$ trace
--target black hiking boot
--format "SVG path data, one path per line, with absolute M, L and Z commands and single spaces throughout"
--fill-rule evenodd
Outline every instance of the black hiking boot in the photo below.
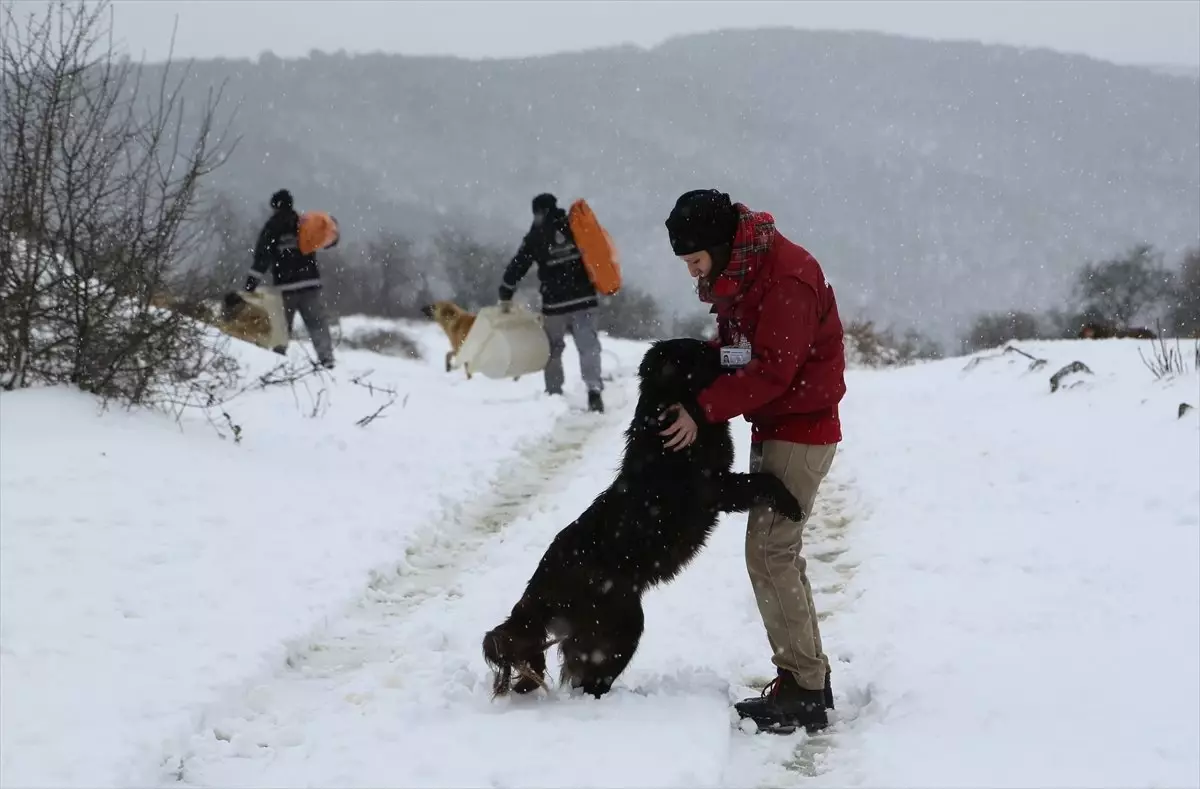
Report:
M 600 391 L 588 391 L 588 410 L 593 412 L 604 413 L 604 406 Z
M 826 728 L 828 724 L 826 704 L 832 701 L 823 690 L 808 690 L 800 687 L 791 673 L 780 669 L 777 677 L 765 687 L 761 695 L 737 702 L 734 706 L 740 717 L 752 719 L 760 730 L 780 734 L 789 734 L 801 727 L 811 734 Z

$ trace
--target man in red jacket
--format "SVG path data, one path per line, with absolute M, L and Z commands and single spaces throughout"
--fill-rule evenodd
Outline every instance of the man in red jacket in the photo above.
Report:
M 698 190 L 682 194 L 666 222 L 672 248 L 699 284 L 699 295 L 717 317 L 722 364 L 731 370 L 699 395 L 696 404 L 675 407 L 676 420 L 663 432 L 669 448 L 680 450 L 695 440 L 697 420 L 722 421 L 741 415 L 752 424 L 750 470 L 777 474 L 809 514 L 842 438 L 838 406 L 846 391 L 843 331 L 834 293 L 816 259 L 777 231 L 771 214 L 752 211 L 716 190 Z M 833 708 L 828 659 L 824 654 L 801 546 L 804 522 L 791 522 L 763 506 L 749 512 L 745 552 L 748 571 L 778 673 L 761 696 L 736 703 L 738 714 L 754 720 L 761 729 L 788 732 L 801 725 L 812 732 L 828 725 L 826 710 Z

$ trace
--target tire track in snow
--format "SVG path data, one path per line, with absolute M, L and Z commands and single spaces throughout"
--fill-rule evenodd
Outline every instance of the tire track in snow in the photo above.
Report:
M 430 632 L 425 644 L 405 643 L 395 637 L 398 625 L 429 601 L 458 599 L 455 585 L 490 541 L 501 537 L 506 525 L 527 515 L 542 496 L 552 491 L 557 481 L 570 475 L 584 459 L 584 449 L 590 440 L 607 429 L 622 428 L 627 416 L 619 406 L 629 397 L 624 381 L 619 379 L 607 390 L 620 395 L 604 415 L 571 410 L 557 418 L 548 438 L 521 453 L 478 498 L 450 507 L 415 536 L 393 572 L 373 573 L 365 593 L 340 616 L 289 649 L 286 664 L 269 677 L 252 682 L 207 709 L 190 746 L 166 756 L 162 767 L 164 779 L 180 784 L 221 782 L 220 776 L 194 775 L 190 765 L 198 748 L 210 751 L 215 742 L 225 742 L 236 756 L 249 757 L 266 747 L 295 745 L 303 741 L 304 715 L 296 715 L 299 707 L 318 717 L 323 702 L 340 697 L 353 703 L 370 695 L 355 671 L 374 665 L 385 669 L 400 651 L 439 650 L 439 632 Z M 385 685 L 402 681 L 394 676 L 384 681 Z

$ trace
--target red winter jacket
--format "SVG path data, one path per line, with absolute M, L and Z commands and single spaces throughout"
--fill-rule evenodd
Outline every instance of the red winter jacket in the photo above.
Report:
M 807 444 L 831 444 L 843 440 L 838 406 L 846 391 L 843 330 L 834 293 L 817 261 L 805 250 L 775 231 L 773 216 L 736 204 L 741 216 L 729 265 L 709 289 L 702 289 L 701 300 L 713 303 L 718 325 L 717 346 L 750 344 L 751 362 L 734 373 L 723 376 L 699 395 L 698 402 L 708 421 L 722 421 L 742 415 L 752 424 L 752 442 L 776 440 Z

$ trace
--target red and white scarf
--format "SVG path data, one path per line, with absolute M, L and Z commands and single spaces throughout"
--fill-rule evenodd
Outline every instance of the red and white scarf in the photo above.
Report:
M 752 281 L 764 255 L 774 241 L 776 230 L 773 215 L 767 212 L 755 212 L 739 202 L 733 205 L 739 214 L 738 226 L 733 240 L 729 263 L 714 282 L 702 281 L 699 287 L 699 297 L 702 302 L 716 305 L 718 309 L 732 300 Z

